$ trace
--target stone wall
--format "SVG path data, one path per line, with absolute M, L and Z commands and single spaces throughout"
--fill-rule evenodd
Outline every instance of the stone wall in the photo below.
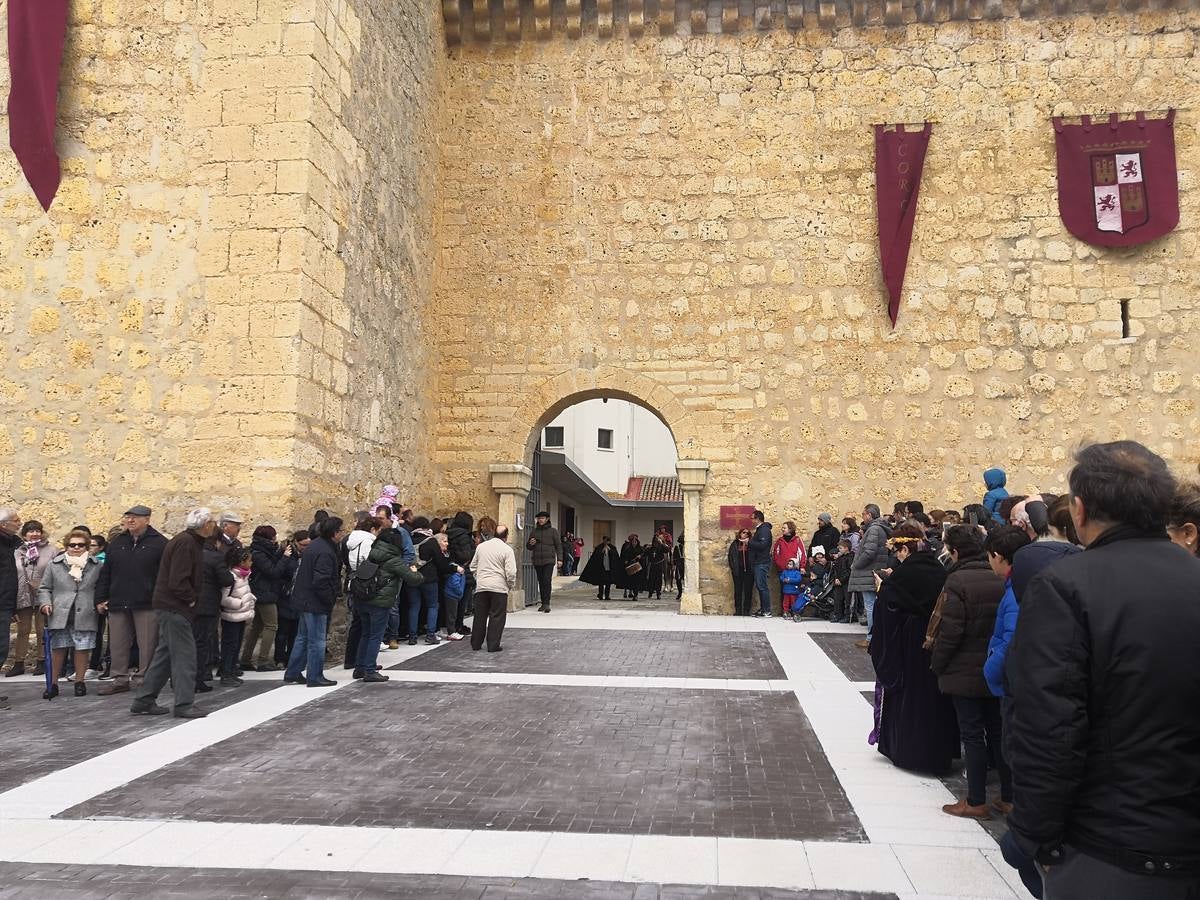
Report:
M 415 0 L 398 4 L 339 0 L 73 0 L 62 78 L 59 136 L 65 180 L 50 213 L 43 215 L 7 147 L 7 118 L 0 116 L 0 330 L 0 412 L 0 503 L 17 501 L 25 518 L 40 517 L 55 531 L 74 522 L 110 523 L 133 501 L 156 507 L 156 524 L 178 527 L 183 510 L 199 503 L 236 509 L 277 526 L 305 522 L 316 504 L 340 510 L 374 497 L 385 478 L 411 489 L 426 480 L 410 452 L 422 426 L 421 374 L 420 317 L 431 296 L 432 177 L 441 47 L 440 17 Z M 388 93 L 363 90 L 370 78 L 389 82 Z M 0 56 L 0 92 L 8 93 L 8 63 Z
M 673 429 L 681 457 L 707 459 L 713 466 L 702 500 L 702 585 L 708 611 L 729 606 L 716 508 L 723 503 L 758 502 L 776 522 L 919 496 L 936 505 L 978 501 L 985 466 L 1004 465 L 1015 489 L 1059 489 L 1072 447 L 1087 438 L 1137 437 L 1191 472 L 1200 458 L 1197 221 L 1195 110 L 1184 109 L 1176 123 L 1183 217 L 1178 231 L 1150 245 L 1118 252 L 1090 248 L 1066 234 L 1057 213 L 1052 115 L 1193 106 L 1197 95 L 1196 10 L 1106 16 L 678 37 L 465 46 L 452 51 L 446 90 L 435 328 L 444 402 L 435 442 L 443 477 L 442 505 L 496 503 L 487 486 L 487 463 L 523 461 L 533 432 L 573 396 L 627 395 L 652 405 Z M 899 325 L 891 332 L 877 263 L 871 123 L 935 120 Z M 1128 302 L 1130 338 L 1122 339 L 1122 300 Z

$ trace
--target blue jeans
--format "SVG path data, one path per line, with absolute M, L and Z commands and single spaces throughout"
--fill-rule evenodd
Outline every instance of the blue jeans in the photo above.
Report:
M 759 595 L 761 613 L 766 614 L 770 612 L 771 606 L 769 583 L 770 562 L 752 564 L 755 586 Z
M 300 613 L 300 624 L 285 674 L 285 679 L 292 680 L 299 678 L 305 669 L 309 685 L 317 683 L 325 678 L 323 668 L 326 640 L 327 615 L 310 613 Z
M 386 620 L 385 630 L 382 642 L 390 642 L 400 637 L 401 606 L 407 588 L 401 583 L 396 598 L 392 606 L 388 611 L 389 615 Z
M 873 632 L 873 614 L 877 596 L 877 592 L 862 592 L 864 608 L 864 613 L 867 620 L 867 640 L 870 640 Z
M 417 636 L 419 617 L 422 606 L 426 607 L 426 634 L 433 634 L 437 633 L 437 623 L 439 604 L 439 586 L 437 581 L 422 584 L 417 587 L 408 588 L 405 593 L 407 608 L 407 633 L 410 638 Z
M 355 662 L 355 669 L 365 673 L 378 671 L 377 659 L 381 643 L 390 613 L 390 607 L 380 607 L 365 603 L 358 603 L 357 608 L 362 630 Z

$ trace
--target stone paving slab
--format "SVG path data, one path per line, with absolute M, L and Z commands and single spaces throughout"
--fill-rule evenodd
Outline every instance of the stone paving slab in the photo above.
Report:
M 504 685 L 392 683 L 349 687 L 66 811 L 64 818 L 112 817 L 273 823 L 733 837 L 862 842 L 865 834 L 793 693 Z
M 866 650 L 855 646 L 856 641 L 864 639 L 866 633 L 829 633 L 809 632 L 810 637 L 851 682 L 874 682 L 876 677 L 870 657 Z
M 60 696 L 52 701 L 42 700 L 43 683 L 15 682 L 0 685 L 8 698 L 8 710 L 0 711 L 0 758 L 5 762 L 0 768 L 0 791 L 4 791 L 126 745 L 184 722 L 171 716 L 134 716 L 128 711 L 134 695 L 130 692 L 103 697 L 95 693 L 102 682 L 88 681 L 89 695 L 74 697 L 72 683 L 59 682 Z M 213 711 L 280 687 L 281 681 L 248 681 L 238 688 L 222 688 L 214 683 L 214 691 L 196 696 L 197 706 Z M 159 703 L 171 707 L 173 700 L 169 688 L 159 696 Z
M 787 678 L 764 633 L 684 633 L 665 631 L 607 631 L 601 630 L 508 628 L 504 634 L 502 653 L 472 652 L 468 640 L 449 644 L 390 668 L 408 670 L 480 673 L 504 673 L 740 679 L 782 679 Z
M 0 863 L 0 897 L 4 900 L 40 900 L 48 896 L 70 900 L 113 900 L 117 898 L 183 898 L 241 900 L 272 898 L 327 900 L 390 898 L 401 900 L 897 900 L 893 894 L 736 887 L 718 887 L 540 879 L 263 870 L 159 868 L 114 866 Z

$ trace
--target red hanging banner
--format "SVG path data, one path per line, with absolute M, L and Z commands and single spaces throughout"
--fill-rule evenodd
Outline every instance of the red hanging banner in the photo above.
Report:
M 48 211 L 61 181 L 60 165 L 55 143 L 59 71 L 61 63 L 67 22 L 68 0 L 8 0 L 8 50 L 11 82 L 8 109 L 11 148 L 44 210 Z
M 1120 121 L 1115 113 L 1098 123 L 1084 115 L 1079 125 L 1065 125 L 1060 116 L 1055 118 L 1059 210 L 1067 231 L 1087 243 L 1105 247 L 1123 247 L 1145 243 L 1169 233 L 1179 222 L 1178 180 L 1173 130 L 1174 110 L 1169 110 L 1165 119 L 1147 120 L 1144 112 L 1138 112 L 1134 120 Z
M 881 266 L 889 298 L 888 309 L 892 327 L 896 324 L 914 225 L 920 183 L 932 126 L 928 121 L 921 131 L 906 132 L 902 124 L 889 131 L 886 125 L 875 125 L 877 211 Z

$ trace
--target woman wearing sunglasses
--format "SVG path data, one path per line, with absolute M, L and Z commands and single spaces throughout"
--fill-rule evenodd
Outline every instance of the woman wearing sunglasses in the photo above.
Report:
M 75 696 L 87 694 L 85 679 L 90 652 L 95 646 L 98 618 L 94 600 L 95 588 L 101 566 L 89 553 L 90 536 L 85 531 L 73 530 L 65 540 L 65 552 L 56 554 L 46 569 L 38 594 L 41 612 L 48 617 L 47 628 L 53 653 L 53 686 L 43 693 L 43 699 L 51 699 L 58 695 L 57 681 L 63 670 L 68 648 L 74 648 Z

